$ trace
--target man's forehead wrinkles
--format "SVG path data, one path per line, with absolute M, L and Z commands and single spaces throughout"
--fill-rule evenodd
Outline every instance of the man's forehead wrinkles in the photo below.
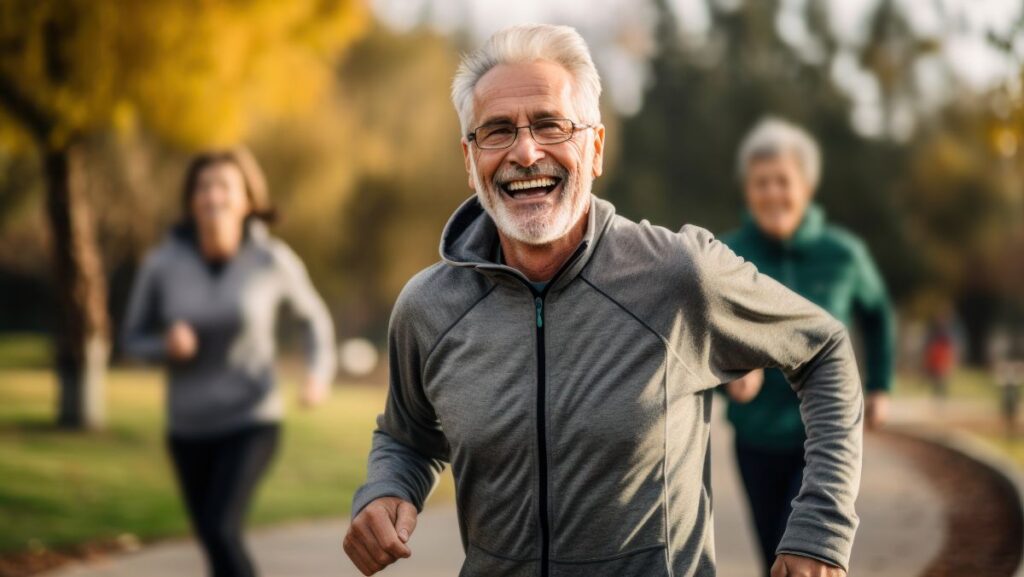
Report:
M 522 109 L 532 109 L 559 110 L 564 108 L 572 93 L 561 90 L 551 90 L 552 87 L 543 87 L 539 85 L 516 85 L 510 86 L 506 84 L 486 88 L 478 93 L 475 99 L 475 105 L 479 111 L 495 112 L 499 110 L 504 113 L 514 112 L 518 113 Z
M 538 62 L 526 64 L 504 64 L 496 66 L 481 77 L 474 91 L 474 105 L 478 120 L 503 115 L 513 115 L 528 114 L 542 108 L 548 111 L 565 109 L 570 103 L 572 96 L 572 83 L 568 72 L 559 65 L 547 62 Z
M 537 96 L 545 96 L 556 97 L 562 91 L 557 87 L 548 82 L 538 81 L 534 82 L 517 83 L 509 85 L 508 83 L 490 83 L 486 84 L 478 90 L 477 100 L 485 100 L 491 98 Z
M 566 117 L 568 113 L 558 101 L 552 98 L 519 98 L 512 96 L 507 96 L 490 102 L 478 108 L 479 114 L 478 119 L 480 125 L 504 121 L 516 123 L 519 119 L 524 118 L 531 122 L 541 118 Z

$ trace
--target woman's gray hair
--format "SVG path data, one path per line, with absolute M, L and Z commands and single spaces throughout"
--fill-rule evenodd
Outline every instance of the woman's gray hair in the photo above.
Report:
M 752 162 L 760 159 L 776 157 L 783 154 L 792 154 L 800 167 L 802 173 L 811 190 L 816 189 L 819 183 L 822 167 L 822 161 L 819 146 L 811 135 L 804 129 L 790 122 L 774 117 L 765 117 L 745 137 L 739 151 L 737 166 L 738 177 L 743 181 Z
M 580 117 L 572 120 L 585 124 L 600 124 L 599 98 L 601 91 L 600 78 L 584 40 L 574 28 L 568 26 L 528 24 L 512 26 L 497 32 L 489 38 L 484 45 L 472 53 L 464 55 L 452 83 L 452 99 L 458 114 L 463 134 L 469 133 L 473 119 L 474 89 L 481 77 L 497 65 L 525 63 L 539 61 L 551 61 L 564 67 L 573 77 L 576 112 Z

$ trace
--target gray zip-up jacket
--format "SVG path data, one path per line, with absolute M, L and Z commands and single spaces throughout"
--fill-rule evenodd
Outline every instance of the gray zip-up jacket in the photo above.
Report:
M 805 478 L 779 551 L 805 555 L 846 567 L 858 520 L 853 508 L 860 478 L 863 406 L 858 372 L 845 328 L 821 309 L 756 270 L 701 228 L 686 226 L 678 233 L 618 216 L 608 201 L 592 199 L 584 241 L 541 293 L 517 270 L 497 263 L 496 226 L 474 197 L 458 208 L 442 233 L 442 261 L 417 274 L 404 288 L 394 308 L 389 329 L 390 391 L 373 438 L 367 481 L 354 495 L 353 516 L 378 496 L 398 496 L 421 508 L 445 463 L 451 463 L 456 483 L 458 516 L 466 559 L 460 574 L 465 577 L 682 577 L 715 575 L 709 440 L 713 388 L 759 367 L 780 367 L 797 390 L 807 431 Z
M 287 303 L 305 327 L 309 371 L 319 382 L 330 383 L 335 373 L 334 331 L 329 312 L 315 290 L 300 259 L 285 243 L 271 236 L 262 222 L 250 219 L 246 225 L 246 237 L 238 253 L 219 269 L 213 268 L 201 255 L 195 237 L 179 226 L 145 257 L 134 284 L 121 333 L 121 344 L 126 355 L 144 360 L 167 363 L 169 378 L 167 412 L 169 431 L 172 435 L 198 437 L 228 432 L 253 424 L 279 421 L 283 414 L 283 403 L 275 381 L 275 328 L 279 306 Z M 184 362 L 171 362 L 166 355 L 163 332 L 175 321 L 186 321 L 197 334 L 198 346 L 196 357 Z

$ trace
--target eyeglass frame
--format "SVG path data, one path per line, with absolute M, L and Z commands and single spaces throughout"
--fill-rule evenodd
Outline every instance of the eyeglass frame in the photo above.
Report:
M 537 144 L 542 146 L 560 144 L 571 140 L 578 130 L 594 129 L 597 125 L 585 124 L 577 125 L 574 121 L 568 118 L 541 118 L 527 125 L 519 126 L 511 126 L 515 131 L 515 135 L 512 140 L 507 146 L 492 148 L 486 148 L 481 146 L 475 133 L 482 128 L 489 126 L 494 126 L 505 124 L 500 122 L 481 125 L 472 131 L 466 134 L 467 141 L 471 143 L 476 143 L 477 148 L 481 150 L 504 150 L 512 147 L 517 141 L 520 130 L 524 128 L 529 128 L 530 136 Z M 556 142 L 542 143 L 537 140 L 533 132 L 533 128 L 534 124 L 546 121 L 568 121 L 571 126 L 568 137 L 564 140 Z

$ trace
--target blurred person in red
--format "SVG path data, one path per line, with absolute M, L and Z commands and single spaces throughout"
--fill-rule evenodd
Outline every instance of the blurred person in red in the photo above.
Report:
M 933 319 L 929 326 L 925 339 L 925 344 L 923 354 L 923 367 L 926 375 L 930 381 L 935 398 L 942 400 L 947 398 L 949 391 L 949 382 L 958 362 L 959 340 L 958 329 L 952 309 L 948 309 Z
M 284 242 L 270 235 L 266 224 L 273 217 L 262 172 L 248 151 L 240 148 L 199 154 L 187 169 L 182 199 L 183 219 L 144 260 L 134 285 L 122 331 L 122 346 L 127 355 L 165 365 L 168 374 L 167 443 L 192 525 L 203 548 L 211 577 L 250 577 L 257 574 L 242 540 L 242 527 L 254 491 L 269 466 L 278 446 L 283 405 L 275 374 L 275 330 L 279 305 L 288 304 L 306 329 L 308 375 L 300 394 L 303 405 L 312 406 L 325 399 L 335 372 L 334 331 L 328 310 L 315 290 L 300 259 Z

